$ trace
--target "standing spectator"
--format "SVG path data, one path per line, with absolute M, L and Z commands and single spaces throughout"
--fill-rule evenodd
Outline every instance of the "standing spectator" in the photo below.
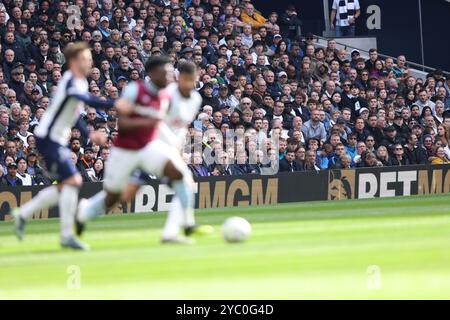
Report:
M 331 30 L 335 30 L 335 37 L 344 37 L 346 36 L 351 37 L 355 36 L 355 24 L 356 20 L 360 15 L 360 7 L 359 0 L 334 0 L 332 6 L 330 18 L 330 26 Z
M 284 13 L 280 17 L 279 22 L 281 29 L 281 34 L 283 38 L 291 39 L 295 39 L 301 36 L 301 22 L 297 14 L 296 9 L 293 5 L 289 5 Z

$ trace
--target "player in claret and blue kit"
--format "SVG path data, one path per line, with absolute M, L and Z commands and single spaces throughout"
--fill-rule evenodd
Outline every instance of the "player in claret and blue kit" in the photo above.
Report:
M 174 225 L 179 227 L 179 221 L 184 221 L 184 226 L 190 233 L 198 229 L 194 224 L 193 214 L 194 202 L 191 173 L 183 162 L 178 149 L 158 139 L 158 133 L 160 122 L 166 117 L 170 101 L 169 93 L 165 89 L 173 77 L 173 67 L 169 59 L 161 56 L 150 57 L 146 64 L 146 69 L 151 81 L 138 81 L 130 83 L 124 90 L 121 97 L 115 105 L 119 116 L 118 128 L 118 136 L 114 143 L 114 147 L 105 168 L 104 190 L 90 199 L 84 199 L 80 201 L 77 217 L 77 233 L 81 234 L 85 227 L 85 223 L 96 216 L 105 213 L 115 205 L 121 198 L 133 173 L 139 169 L 152 174 L 160 178 L 166 177 L 175 192 L 176 198 L 180 205 L 180 210 L 176 212 L 177 218 Z M 172 243 L 189 242 L 187 238 L 171 232 L 163 234 L 162 241 Z

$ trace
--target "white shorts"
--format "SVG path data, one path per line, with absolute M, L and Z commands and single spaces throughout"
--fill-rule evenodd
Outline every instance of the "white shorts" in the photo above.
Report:
M 152 174 L 160 178 L 164 176 L 163 172 L 166 165 L 169 160 L 181 171 L 184 173 L 186 168 L 176 148 L 170 146 L 159 140 L 155 140 L 140 150 L 133 150 L 115 147 L 111 151 L 110 156 L 105 166 L 105 170 L 104 189 L 112 193 L 120 193 L 125 189 L 130 177 L 135 170 L 139 169 Z

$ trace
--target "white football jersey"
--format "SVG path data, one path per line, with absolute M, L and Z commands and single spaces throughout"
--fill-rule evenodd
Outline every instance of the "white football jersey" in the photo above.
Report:
M 172 135 L 165 133 L 167 132 L 163 129 L 164 125 L 161 125 L 161 130 L 158 131 L 158 136 L 162 141 L 175 146 L 180 147 L 184 144 L 189 125 L 195 118 L 201 106 L 202 99 L 198 91 L 192 90 L 189 97 L 183 97 L 179 91 L 178 84 L 172 83 L 167 88 L 171 101 L 164 122 L 167 128 L 171 131 Z
M 66 145 L 70 137 L 71 129 L 76 123 L 79 117 L 81 111 L 84 107 L 84 103 L 74 96 L 77 94 L 84 94 L 88 92 L 88 80 L 75 78 L 70 71 L 66 71 L 58 84 L 55 95 L 43 116 L 38 126 L 35 131 L 35 136 L 42 138 L 47 138 L 62 145 Z

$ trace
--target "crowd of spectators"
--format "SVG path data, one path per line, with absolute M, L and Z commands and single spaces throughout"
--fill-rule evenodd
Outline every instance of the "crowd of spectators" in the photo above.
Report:
M 145 78 L 144 64 L 151 55 L 168 55 L 176 66 L 180 59 L 192 60 L 199 68 L 198 90 L 203 98 L 201 110 L 189 131 L 191 140 L 201 137 L 201 149 L 185 149 L 184 157 L 195 176 L 260 173 L 272 163 L 263 163 L 260 147 L 264 145 L 269 159 L 274 163 L 278 158 L 280 171 L 322 170 L 330 168 L 339 168 L 450 163 L 450 75 L 438 70 L 421 79 L 412 76 L 403 55 L 395 59 L 381 59 L 375 49 L 370 51 L 368 60 L 363 59 L 358 51 L 337 50 L 335 40 L 330 39 L 326 48 L 316 47 L 312 34 L 300 35 L 300 20 L 294 5 L 264 17 L 249 0 L 98 0 L 53 1 L 1 0 L 0 5 L 0 36 L 1 40 L 0 73 L 0 185 L 12 186 L 55 183 L 47 174 L 35 145 L 33 133 L 49 103 L 65 68 L 64 48 L 70 42 L 87 41 L 92 49 L 94 64 L 88 79 L 90 93 L 100 97 L 116 99 L 128 82 Z M 90 130 L 103 131 L 108 137 L 107 145 L 94 145 L 74 127 L 70 133 L 71 159 L 86 181 L 102 181 L 104 165 L 117 132 L 116 110 L 97 110 L 87 107 L 80 116 Z M 225 143 L 231 132 L 243 132 L 242 139 L 234 139 L 231 147 Z M 212 164 L 205 163 L 204 150 L 213 150 L 216 162 Z

